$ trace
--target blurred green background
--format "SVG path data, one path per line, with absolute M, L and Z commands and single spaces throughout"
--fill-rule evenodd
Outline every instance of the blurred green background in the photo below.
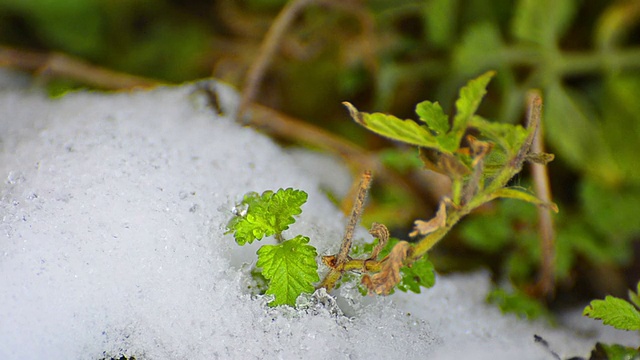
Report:
M 415 218 L 430 218 L 435 199 L 422 193 L 432 184 L 424 182 L 416 152 L 375 136 L 354 124 L 340 103 L 347 100 L 363 111 L 384 111 L 402 118 L 413 118 L 415 104 L 426 99 L 437 101 L 450 113 L 460 85 L 489 69 L 498 70 L 478 113 L 496 121 L 512 123 L 523 122 L 525 93 L 532 88 L 541 89 L 544 99 L 544 129 L 547 151 L 557 154 L 549 168 L 552 191 L 561 211 L 555 218 L 557 296 L 553 306 L 610 294 L 622 296 L 640 280 L 640 27 L 640 1 L 516 0 L 410 0 L 323 1 L 307 6 L 288 31 L 262 83 L 258 102 L 346 138 L 379 155 L 381 160 L 415 187 L 412 192 L 391 186 L 376 186 L 366 218 L 390 225 L 403 237 Z M 16 49 L 66 53 L 113 70 L 175 83 L 214 76 L 242 89 L 245 73 L 257 56 L 264 36 L 286 0 L 229 0 L 211 1 L 129 0 L 0 0 L 0 45 Z M 464 270 L 491 267 L 497 284 L 509 280 L 518 295 L 536 281 L 540 260 L 536 209 L 530 204 L 507 201 L 495 203 L 464 220 L 429 256 L 440 271 Z M 65 79 L 49 79 L 52 86 L 82 86 Z M 527 170 L 516 181 L 523 186 L 529 186 Z

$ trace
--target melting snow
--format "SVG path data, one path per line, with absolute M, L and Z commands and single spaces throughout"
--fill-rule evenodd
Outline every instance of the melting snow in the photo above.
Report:
M 246 192 L 291 187 L 308 191 L 309 199 L 291 233 L 308 235 L 321 254 L 336 252 L 346 220 L 322 192 L 327 186 L 337 193 L 345 192 L 350 182 L 349 173 L 336 162 L 312 153 L 283 150 L 267 137 L 232 121 L 238 94 L 220 83 L 206 82 L 144 91 L 103 94 L 80 91 L 52 101 L 21 78 L 9 81 L 6 77 L 0 83 L 0 212 L 0 359 L 98 359 L 124 355 L 144 359 L 293 359 L 298 358 L 401 359 L 554 359 L 548 350 L 534 342 L 534 333 L 544 337 L 561 356 L 587 355 L 596 340 L 619 335 L 591 330 L 590 337 L 523 321 L 502 314 L 483 303 L 489 284 L 487 273 L 439 278 L 435 287 L 420 294 L 399 294 L 389 297 L 359 297 L 347 288 L 336 298 L 321 292 L 300 299 L 300 309 L 267 307 L 265 299 L 250 295 L 247 264 L 255 261 L 256 244 L 239 248 L 224 231 L 235 204 Z M 216 93 L 223 113 L 219 115 L 208 104 L 205 87 Z

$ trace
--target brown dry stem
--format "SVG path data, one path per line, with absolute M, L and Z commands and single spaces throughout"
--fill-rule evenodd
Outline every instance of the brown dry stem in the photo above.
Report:
M 96 87 L 111 90 L 128 89 L 140 87 L 151 87 L 156 86 L 161 83 L 156 80 L 122 73 L 97 66 L 77 58 L 65 54 L 57 53 L 41 53 L 4 47 L 0 47 L 0 66 L 35 72 L 42 76 L 49 76 L 70 79 Z
M 248 106 L 254 100 L 267 68 L 271 63 L 284 35 L 300 11 L 315 0 L 294 0 L 288 2 L 278 15 L 269 29 L 261 46 L 258 55 L 247 73 L 241 99 L 238 115 L 238 120 L 244 122 L 244 116 Z
M 536 287 L 542 297 L 549 297 L 553 296 L 555 285 L 555 232 L 553 220 L 551 213 L 552 209 L 548 207 L 538 206 L 537 210 L 538 212 L 541 253 L 541 270 L 539 282 Z M 536 163 L 530 163 L 531 171 L 534 183 L 535 192 L 540 200 L 547 204 L 552 204 L 552 197 L 549 182 L 548 168 L 545 165 Z M 544 154 L 543 130 L 541 121 L 538 130 L 532 144 L 532 153 Z M 531 97 L 535 96 L 540 97 L 539 93 L 531 93 Z

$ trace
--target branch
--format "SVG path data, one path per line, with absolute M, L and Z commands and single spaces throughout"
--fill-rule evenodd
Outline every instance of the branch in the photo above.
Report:
M 151 87 L 159 85 L 161 82 L 157 80 L 141 77 L 114 71 L 94 65 L 75 57 L 59 53 L 41 53 L 23 50 L 19 50 L 6 47 L 0 46 L 0 66 L 4 66 L 29 71 L 34 71 L 39 74 L 71 79 L 99 88 L 114 90 L 121 89 L 127 89 L 139 87 Z

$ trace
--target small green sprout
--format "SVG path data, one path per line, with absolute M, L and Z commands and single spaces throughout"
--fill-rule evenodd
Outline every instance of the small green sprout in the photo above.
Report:
M 289 240 L 283 239 L 282 232 L 295 222 L 294 216 L 301 213 L 301 206 L 306 202 L 308 195 L 303 191 L 290 188 L 276 191 L 266 191 L 259 195 L 254 192 L 246 194 L 241 204 L 244 210 L 231 220 L 228 225 L 228 233 L 233 233 L 236 241 L 240 246 L 270 236 L 274 236 L 280 244 L 274 245 L 264 245 L 258 251 L 258 261 L 256 266 L 262 269 L 262 274 L 269 282 L 266 294 L 274 295 L 275 299 L 270 304 L 271 306 L 282 305 L 295 305 L 296 298 L 302 293 L 312 293 L 314 289 L 313 283 L 319 281 L 319 277 L 317 273 L 316 250 L 313 246 L 307 244 L 310 238 L 299 235 Z
M 228 225 L 229 232 L 233 232 L 237 243 L 242 246 L 247 243 L 251 243 L 255 240 L 260 240 L 264 237 L 274 236 L 280 241 L 282 240 L 281 233 L 289 228 L 289 226 L 295 222 L 294 216 L 298 215 L 302 212 L 301 207 L 307 200 L 308 196 L 305 192 L 289 188 L 287 189 L 281 189 L 274 193 L 273 191 L 266 191 L 259 195 L 255 192 L 251 192 L 245 195 L 242 204 L 246 209 L 246 214 L 233 218 Z
M 640 306 L 640 281 L 635 292 L 629 290 L 629 296 L 632 303 L 616 297 L 610 296 L 606 296 L 604 300 L 594 300 L 583 310 L 583 315 L 595 319 L 602 320 L 605 325 L 609 325 L 621 330 L 636 331 L 640 330 L 640 312 L 638 309 Z

